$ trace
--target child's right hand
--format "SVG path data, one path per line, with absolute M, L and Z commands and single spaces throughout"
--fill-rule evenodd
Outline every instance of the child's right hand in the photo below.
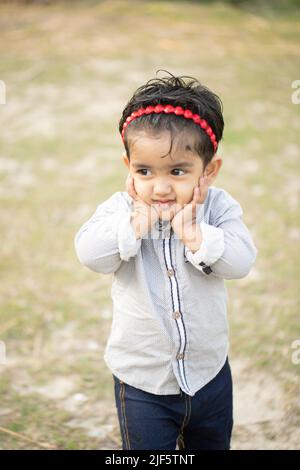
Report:
M 134 181 L 131 175 L 129 173 L 126 180 L 126 190 L 129 195 L 133 198 L 134 202 L 134 209 L 131 216 L 131 224 L 135 230 L 136 238 L 139 239 L 143 237 L 149 231 L 152 226 L 159 218 L 159 213 L 155 207 L 144 202 L 138 195 L 135 189 L 134 185 Z

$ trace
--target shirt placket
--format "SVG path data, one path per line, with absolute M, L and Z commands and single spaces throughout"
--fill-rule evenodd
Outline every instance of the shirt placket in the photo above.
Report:
M 163 248 L 165 265 L 168 277 L 171 294 L 172 306 L 172 319 L 175 323 L 178 335 L 179 342 L 179 346 L 176 353 L 176 358 L 180 382 L 182 390 L 189 395 L 190 391 L 186 377 L 185 364 L 186 359 L 185 357 L 185 353 L 187 342 L 186 330 L 180 301 L 178 277 L 175 268 L 172 257 L 172 236 L 173 232 L 171 228 L 170 237 L 163 240 Z

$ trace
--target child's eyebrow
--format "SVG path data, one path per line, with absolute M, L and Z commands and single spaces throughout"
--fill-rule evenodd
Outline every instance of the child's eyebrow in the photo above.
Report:
M 166 165 L 167 168 L 171 168 L 186 167 L 192 167 L 195 165 L 191 162 L 184 161 L 182 162 L 178 162 L 174 164 L 168 165 Z M 149 165 L 148 165 L 140 163 L 134 163 L 131 165 L 135 168 L 153 168 Z

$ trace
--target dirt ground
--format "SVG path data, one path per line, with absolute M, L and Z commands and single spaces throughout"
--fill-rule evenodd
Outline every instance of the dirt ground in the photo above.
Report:
M 230 358 L 234 387 L 234 425 L 231 446 L 232 450 L 261 449 L 300 449 L 300 425 L 291 413 L 291 407 L 279 382 L 273 377 L 262 371 L 253 369 L 251 361 L 239 358 Z M 19 367 L 22 361 L 21 357 L 10 358 L 7 365 L 15 379 L 11 389 L 24 399 L 28 396 L 41 397 L 45 402 L 54 403 L 57 412 L 64 411 L 68 413 L 68 419 L 62 423 L 63 427 L 80 430 L 81 434 L 86 436 L 87 442 L 92 439 L 94 445 L 88 444 L 87 448 L 106 450 L 111 449 L 121 449 L 121 443 L 113 392 L 113 382 L 106 400 L 99 397 L 91 399 L 84 390 L 79 374 L 70 375 L 54 376 L 52 380 L 42 385 L 35 385 L 27 372 L 35 367 L 32 360 L 24 367 Z M 101 350 L 97 342 L 86 337 L 80 346 L 74 339 L 72 326 L 61 330 L 53 339 L 53 344 L 57 352 L 62 349 L 66 352 L 68 360 L 71 359 L 73 347 L 82 347 L 94 353 Z M 36 441 L 26 433 L 16 434 L 14 439 L 19 442 L 19 448 L 60 448 L 53 442 Z M 12 409 L 0 406 L 0 419 L 13 413 Z
M 77 2 L 71 9 L 68 5 L 0 5 L 0 79 L 7 84 L 6 105 L 0 105 L 0 210 L 2 242 L 0 248 L 0 297 L 1 307 L 0 338 L 7 346 L 7 363 L 0 366 L 0 449 L 120 449 L 120 437 L 114 400 L 112 378 L 103 361 L 103 353 L 111 322 L 110 279 L 90 273 L 79 264 L 74 251 L 73 238 L 79 227 L 94 211 L 97 204 L 123 188 L 127 173 L 121 165 L 122 148 L 117 126 L 121 111 L 133 91 L 162 68 L 178 74 L 196 76 L 223 97 L 226 122 L 226 136 L 220 147 L 224 162 L 216 185 L 228 190 L 241 204 L 247 224 L 259 249 L 259 255 L 255 267 L 246 279 L 228 282 L 231 338 L 231 363 L 234 385 L 234 426 L 231 449 L 300 449 L 300 415 L 299 366 L 291 363 L 291 343 L 299 337 L 299 260 L 300 220 L 299 212 L 300 178 L 299 108 L 291 103 L 291 83 L 299 77 L 299 21 L 294 14 L 264 16 L 254 11 L 249 12 L 218 2 L 143 2 L 125 1 Z

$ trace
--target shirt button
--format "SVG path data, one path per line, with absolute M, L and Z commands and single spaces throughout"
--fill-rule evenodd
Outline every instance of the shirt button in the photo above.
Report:
M 176 359 L 178 360 L 182 360 L 184 358 L 184 354 L 177 353 L 179 354 L 176 355 Z
M 174 271 L 172 269 L 168 269 L 167 272 L 168 276 L 171 277 L 174 275 Z
M 181 314 L 181 312 L 179 311 L 175 311 L 173 314 L 173 318 L 176 319 L 180 318 Z

